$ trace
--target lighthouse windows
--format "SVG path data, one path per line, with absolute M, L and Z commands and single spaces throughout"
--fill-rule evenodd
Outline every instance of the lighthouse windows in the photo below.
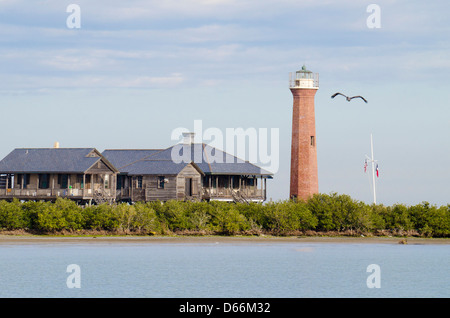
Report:
M 314 147 L 315 145 L 315 136 L 311 136 L 310 143 L 310 145 Z

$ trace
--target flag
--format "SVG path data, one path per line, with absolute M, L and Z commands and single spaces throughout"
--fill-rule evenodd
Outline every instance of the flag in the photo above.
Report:
M 376 170 L 377 177 L 379 177 L 379 172 L 378 165 L 377 163 Z
M 364 167 L 364 171 L 366 174 L 367 164 L 367 160 L 365 160 Z

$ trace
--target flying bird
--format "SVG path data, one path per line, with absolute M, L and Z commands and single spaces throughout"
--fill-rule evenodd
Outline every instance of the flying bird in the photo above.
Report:
M 364 97 L 360 96 L 357 96 L 349 97 L 343 94 L 338 92 L 338 93 L 333 94 L 331 97 L 332 98 L 336 97 L 337 95 L 341 95 L 345 97 L 346 98 L 349 103 L 351 99 L 356 98 L 361 98 L 366 104 L 367 102 L 367 101 Z

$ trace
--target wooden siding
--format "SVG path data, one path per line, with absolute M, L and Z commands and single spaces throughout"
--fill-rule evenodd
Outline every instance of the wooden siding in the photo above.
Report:
M 164 175 L 163 177 L 168 181 L 164 183 L 164 188 L 158 188 L 159 176 L 145 176 L 146 189 L 145 190 L 145 201 L 154 201 L 158 200 L 163 201 L 173 200 L 176 199 L 176 183 L 177 175 Z
M 192 198 L 195 199 L 201 199 L 201 175 L 190 163 L 179 173 L 176 182 L 177 182 L 176 187 L 176 198 L 179 200 L 183 200 Z M 190 187 L 190 193 L 186 193 L 187 187 L 186 181 Z M 189 182 L 189 178 L 191 181 Z
M 119 199 L 125 200 L 129 199 L 133 202 L 144 201 L 163 201 L 174 200 L 197 199 L 201 199 L 202 188 L 201 185 L 201 174 L 193 165 L 189 164 L 177 175 L 153 175 L 133 176 L 131 179 L 131 188 L 127 187 L 129 182 L 125 183 L 125 188 L 119 190 L 120 195 Z M 159 187 L 159 178 L 163 176 L 165 180 L 163 189 Z M 186 180 L 191 187 L 189 192 L 190 196 L 186 197 Z M 142 178 L 142 183 L 140 182 L 140 178 Z
M 99 160 L 91 167 L 85 172 L 88 174 L 102 174 L 113 173 L 112 169 L 109 168 L 103 161 L 104 160 Z

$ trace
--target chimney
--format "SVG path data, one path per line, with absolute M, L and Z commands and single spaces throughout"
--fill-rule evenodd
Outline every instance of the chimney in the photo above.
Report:
M 56 149 L 59 148 L 59 142 L 55 142 L 54 145 L 55 150 Z
M 189 144 L 187 145 L 194 144 L 194 141 L 195 133 L 191 132 L 185 132 L 187 133 L 183 133 L 183 144 Z

